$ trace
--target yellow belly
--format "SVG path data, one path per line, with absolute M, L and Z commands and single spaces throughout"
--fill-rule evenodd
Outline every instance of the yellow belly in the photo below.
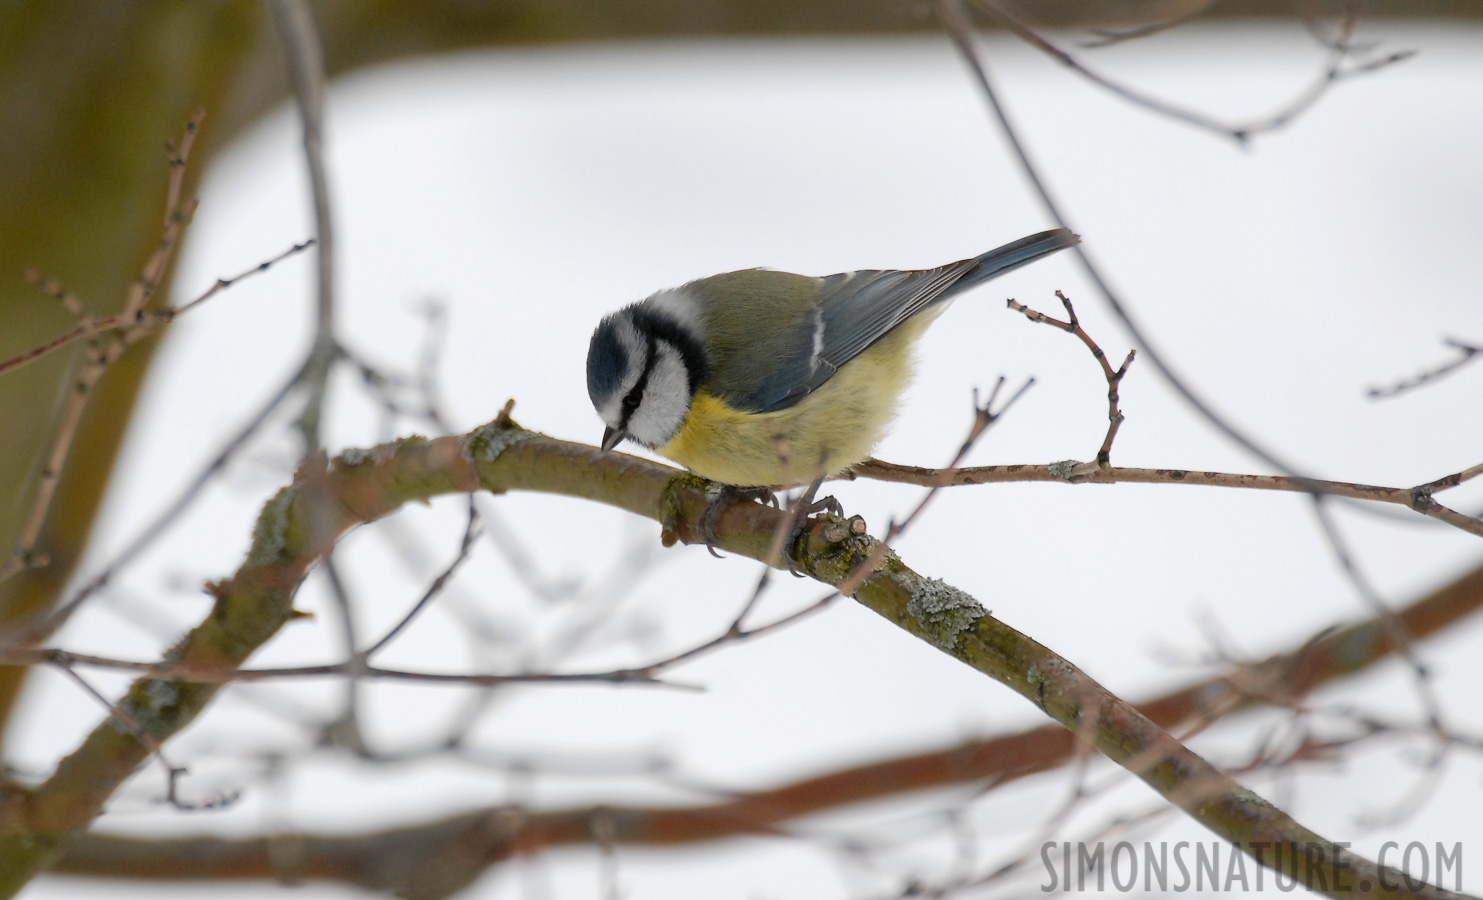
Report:
M 912 345 L 933 316 L 927 314 L 902 325 L 843 366 L 831 379 L 792 407 L 769 414 L 738 413 L 703 388 L 695 396 L 686 419 L 674 437 L 656 451 L 704 477 L 736 486 L 776 486 L 807 483 L 819 476 L 839 472 L 867 458 L 894 418 L 898 397 L 912 375 Z M 778 435 L 786 445 L 787 462 L 780 458 Z

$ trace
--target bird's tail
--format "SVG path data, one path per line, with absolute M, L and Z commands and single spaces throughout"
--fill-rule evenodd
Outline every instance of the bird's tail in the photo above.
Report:
M 973 287 L 1048 255 L 1080 243 L 1080 237 L 1067 229 L 1053 229 L 1028 236 L 984 253 L 975 258 L 979 266 L 969 270 L 946 294 L 955 294 Z

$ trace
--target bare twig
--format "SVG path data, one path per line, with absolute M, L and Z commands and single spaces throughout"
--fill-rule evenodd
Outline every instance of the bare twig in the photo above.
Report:
M 466 526 L 456 558 L 433 581 L 416 604 L 384 635 L 367 649 L 356 654 L 356 658 L 363 662 L 388 644 L 409 625 L 414 618 L 441 593 L 446 584 L 469 557 L 474 543 L 480 535 L 480 519 L 471 494 L 469 498 Z
M 26 569 L 48 565 L 46 554 L 37 551 L 37 545 L 74 439 L 95 385 L 110 365 L 128 347 L 148 333 L 136 325 L 102 339 L 89 340 L 84 364 L 74 380 L 44 459 L 39 481 L 13 551 L 0 566 L 0 583 Z M 179 148 L 167 143 L 171 169 L 162 234 L 156 249 L 147 262 L 140 279 L 130 286 L 122 314 L 131 319 L 143 315 L 143 308 L 157 287 L 195 208 L 195 200 L 181 200 L 185 163 L 204 113 L 197 111 L 186 123 Z M 67 308 L 75 311 L 83 308 L 74 296 L 63 292 L 60 297 Z
M 230 792 L 200 803 L 193 803 L 182 800 L 179 794 L 179 781 L 189 772 L 186 767 L 172 764 L 165 755 L 160 741 L 120 704 L 114 704 L 85 679 L 80 676 L 65 659 L 58 658 L 52 661 L 53 665 L 85 692 L 109 711 L 110 715 L 125 727 L 150 749 L 153 756 L 165 770 L 167 778 L 166 802 L 179 811 L 198 811 L 219 809 L 232 804 L 240 797 L 240 793 Z
M 1088 33 L 1094 36 L 1093 39 L 1080 42 L 1080 46 L 1087 49 L 1096 49 L 1146 37 L 1177 27 L 1203 14 L 1210 4 L 1211 0 L 1206 0 L 1188 11 L 1164 20 L 1139 26 L 1122 29 L 1103 27 L 1088 28 Z
M 1357 51 L 1350 41 L 1356 21 L 1355 11 L 1351 9 L 1343 20 L 1338 36 L 1326 42 L 1330 55 L 1318 77 L 1294 98 L 1266 117 L 1242 123 L 1225 122 L 1191 108 L 1177 105 L 1121 84 L 1090 68 L 1043 36 L 1013 9 L 997 0 L 972 0 L 977 5 L 1024 41 L 1079 75 L 1121 98 L 1158 114 L 1229 139 L 1244 147 L 1254 136 L 1279 130 L 1306 112 L 1337 83 L 1351 77 L 1370 73 L 1410 58 L 1415 51 L 1403 51 L 1347 66 L 1343 64 Z M 1128 32 L 1119 32 L 1088 46 L 1098 46 L 1147 35 L 1181 23 L 1185 19 L 1176 19 Z
M 1214 486 L 1328 495 L 1404 506 L 1483 538 L 1483 520 L 1463 514 L 1435 502 L 1428 487 L 1400 488 L 1292 477 L 1284 475 L 1257 475 L 1188 470 L 1123 467 L 1102 468 L 1072 460 L 1047 464 L 1017 464 L 968 467 L 948 470 L 913 467 L 872 459 L 853 467 L 852 476 L 875 480 L 932 486 L 942 481 L 943 486 L 1044 481 L 1077 484 L 1129 483 Z M 1449 476 L 1434 483 L 1449 487 L 1483 471 L 1483 465 Z
M 311 188 L 317 243 L 317 301 L 314 339 L 302 384 L 306 392 L 305 404 L 299 423 L 307 454 L 320 449 L 323 406 L 331 367 L 340 353 L 335 332 L 335 233 L 322 145 L 324 91 L 326 79 L 322 45 L 311 10 L 303 0 L 264 0 L 286 57 L 303 130 L 303 150 Z
M 338 715 L 321 729 L 319 740 L 344 748 L 362 755 L 368 750 L 360 724 L 360 682 L 353 670 L 344 685 L 344 700 Z M 340 634 L 346 656 L 355 661 L 358 647 L 357 606 L 340 572 L 340 568 L 333 552 L 325 553 L 321 568 L 340 621 Z
M 1443 339 L 1444 344 L 1459 351 L 1459 356 L 1450 361 L 1423 370 L 1412 378 L 1400 379 L 1388 386 L 1370 388 L 1366 395 L 1373 399 L 1383 399 L 1393 397 L 1423 386 L 1458 370 L 1478 357 L 1483 347 L 1448 337 Z
M 658 671 L 697 654 L 698 650 L 638 668 L 628 668 L 586 673 L 484 673 L 464 674 L 434 673 L 372 666 L 354 659 L 339 663 L 299 666 L 231 669 L 210 666 L 129 660 L 77 653 L 55 648 L 33 648 L 7 644 L 0 647 L 0 661 L 7 665 L 51 665 L 85 666 L 114 670 L 146 673 L 153 678 L 212 685 L 271 680 L 354 676 L 369 679 L 488 686 L 498 684 L 538 683 L 641 683 L 664 685 L 656 677 Z M 775 626 L 770 625 L 754 630 L 758 634 Z
M 94 594 L 163 535 L 185 510 L 190 507 L 209 483 L 231 461 L 247 442 L 290 395 L 302 374 L 297 371 L 223 444 L 211 461 L 206 464 L 180 494 L 146 525 L 126 547 L 104 566 L 102 570 L 76 591 L 56 610 L 17 630 L 18 640 L 34 641 L 54 632 Z
M 1103 442 L 1096 455 L 1096 462 L 1100 469 L 1110 468 L 1110 449 L 1124 419 L 1119 407 L 1119 390 L 1120 384 L 1136 354 L 1136 350 L 1130 350 L 1120 367 L 1114 371 L 1104 352 L 1081 326 L 1070 300 L 1059 290 L 1055 293 L 1067 311 L 1068 321 L 1064 322 L 1047 316 L 1018 303 L 1012 299 L 1007 300 L 1008 307 L 1022 313 L 1033 322 L 1047 324 L 1075 335 L 1087 346 L 1102 368 L 1108 384 L 1109 426 Z
M 314 242 L 312 238 L 233 276 L 218 279 L 209 289 L 181 306 L 152 310 L 126 311 L 110 316 L 96 318 L 88 317 L 82 311 L 75 294 L 65 290 L 55 281 L 32 270 L 27 270 L 26 277 L 40 289 L 59 298 L 69 309 L 79 313 L 79 323 L 68 331 L 20 355 L 0 362 L 0 374 L 24 366 L 77 341 L 105 332 L 127 329 L 126 343 L 132 344 L 244 279 L 268 270 L 275 264 L 312 246 Z
M 1483 462 L 1468 468 L 1414 488 L 1413 491 L 1429 496 L 1435 492 L 1457 486 L 1473 478 L 1483 474 Z

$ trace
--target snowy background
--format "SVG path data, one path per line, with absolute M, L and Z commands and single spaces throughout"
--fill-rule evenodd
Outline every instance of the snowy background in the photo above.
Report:
M 882 39 L 681 42 L 495 50 L 381 68 L 338 81 L 328 95 L 326 142 L 339 235 L 340 327 L 349 347 L 387 368 L 415 368 L 429 300 L 444 304 L 448 331 L 436 366 L 455 428 L 488 421 L 511 396 L 521 425 L 567 439 L 596 442 L 602 428 L 585 395 L 583 362 L 590 330 L 604 311 L 698 276 L 755 265 L 810 274 L 941 265 L 1049 226 L 945 36 Z M 1483 461 L 1483 369 L 1476 367 L 1402 397 L 1376 403 L 1365 392 L 1449 357 L 1440 336 L 1483 341 L 1483 28 L 1451 24 L 1371 26 L 1364 35 L 1417 58 L 1339 86 L 1286 131 L 1258 138 L 1251 150 L 1128 105 L 1004 37 L 983 44 L 1016 121 L 1092 255 L 1187 380 L 1250 434 L 1319 477 L 1404 487 Z M 147 767 L 116 798 L 99 829 L 240 834 L 285 828 L 353 831 L 497 803 L 686 802 L 1043 722 L 1023 699 L 846 601 L 801 624 L 677 669 L 671 677 L 705 692 L 592 686 L 521 689 L 498 695 L 473 733 L 490 766 L 439 761 L 377 766 L 309 749 L 307 733 L 284 719 L 332 716 L 344 688 L 320 681 L 233 689 L 169 749 L 192 770 L 186 796 L 245 791 L 226 812 L 185 815 L 161 809 L 161 770 Z M 1197 487 L 1021 484 L 948 490 L 897 548 L 910 566 L 958 586 L 1131 701 L 1208 674 L 1168 659 L 1208 648 L 1207 626 L 1254 659 L 1369 612 L 1335 565 L 1304 497 Z M 551 600 L 537 597 L 487 545 L 440 603 L 379 661 L 430 670 L 597 669 L 660 658 L 723 630 L 751 591 L 758 564 L 659 546 L 656 524 L 558 497 L 497 497 L 492 505 L 532 556 Z M 1093 456 L 1106 426 L 1105 382 L 1081 344 L 1004 309 L 1006 296 L 1056 315 L 1061 288 L 1113 359 L 1129 346 L 1069 254 L 1011 274 L 959 300 L 923 341 L 919 374 L 878 457 L 918 465 L 946 464 L 969 422 L 971 389 L 1034 375 L 1039 382 L 975 450 L 969 463 L 1045 462 Z M 91 550 L 95 566 L 116 552 L 298 364 L 310 338 L 312 267 L 304 256 L 222 295 L 181 321 L 159 356 Z M 58 638 L 73 650 L 150 659 L 209 608 L 199 584 L 236 569 L 259 505 L 288 479 L 294 448 L 283 415 L 156 549 Z M 892 895 L 909 875 L 947 872 L 955 849 L 940 832 L 857 867 L 818 838 L 748 839 L 669 852 L 619 848 L 615 881 L 624 897 L 833 898 Z M 1455 752 L 1420 813 L 1397 825 L 1365 824 L 1412 793 L 1424 744 L 1395 741 L 1252 786 L 1320 833 L 1371 855 L 1384 840 L 1464 843 L 1464 889 L 1480 890 L 1479 757 Z M 1093 53 L 1085 60 L 1138 87 L 1238 122 L 1282 106 L 1322 70 L 1324 53 L 1297 24 L 1189 29 Z M 296 115 L 284 106 L 224 154 L 208 175 L 177 283 L 182 300 L 311 234 Z M 394 622 L 455 553 L 464 503 L 455 497 L 350 536 L 341 555 L 370 637 Z M 1478 539 L 1405 513 L 1343 507 L 1337 515 L 1364 568 L 1392 604 L 1405 603 L 1479 562 Z M 1214 433 L 1140 360 L 1125 381 L 1116 464 L 1267 472 Z M 386 752 L 421 746 L 465 706 L 472 691 L 377 683 L 363 689 L 368 737 Z M 22 768 L 43 772 L 100 720 L 100 708 L 56 674 L 39 672 L 22 713 L 46 725 L 20 730 L 10 753 Z M 1013 856 L 1070 787 L 1065 772 L 1019 782 L 972 805 L 979 867 Z M 584 848 L 494 868 L 470 897 L 601 897 L 613 865 Z M 1450 725 L 1483 732 L 1481 630 L 1475 621 L 1424 647 Z M 298 604 L 318 617 L 289 627 L 253 660 L 259 665 L 339 661 L 339 627 L 322 582 L 311 577 Z M 1321 696 L 1416 720 L 1420 709 L 1405 671 L 1390 663 Z M 389 437 L 347 373 L 335 383 L 329 447 L 363 446 Z M 834 493 L 877 532 L 921 496 L 915 487 L 850 482 Z M 44 879 L 26 897 L 197 897 L 202 888 Z M 1157 798 L 1127 777 L 1055 835 L 1069 840 Z M 961 807 L 971 785 L 931 800 L 873 806 L 863 819 L 892 831 L 930 828 L 921 810 Z M 1246 718 L 1193 742 L 1216 762 L 1245 760 L 1262 729 Z M 759 611 L 758 622 L 813 600 L 822 588 L 785 578 Z M 1151 839 L 1212 840 L 1190 820 L 1169 816 Z M 837 834 L 857 827 L 837 817 L 799 824 L 799 835 Z M 215 897 L 275 896 L 275 886 L 211 886 Z M 1483 495 L 1477 484 L 1448 495 L 1453 506 L 1476 513 Z M 298 897 L 362 897 L 351 889 L 311 883 Z M 472 646 L 467 622 L 488 628 L 490 640 Z M 89 674 L 110 691 L 126 680 Z

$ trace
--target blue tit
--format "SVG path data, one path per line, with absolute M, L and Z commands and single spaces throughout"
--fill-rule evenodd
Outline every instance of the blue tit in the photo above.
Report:
M 592 336 L 587 361 L 588 392 L 606 427 L 601 446 L 609 451 L 626 437 L 709 479 L 742 488 L 804 483 L 848 468 L 866 459 L 889 425 L 913 369 L 912 346 L 959 293 L 1080 241 L 1077 235 L 1061 228 L 1036 234 L 968 259 L 924 271 L 862 270 L 819 278 L 754 268 L 710 276 L 653 295 L 603 318 Z

